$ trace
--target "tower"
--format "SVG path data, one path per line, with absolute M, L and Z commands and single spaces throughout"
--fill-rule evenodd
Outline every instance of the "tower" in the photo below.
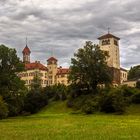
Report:
M 26 63 L 30 63 L 30 54 L 31 52 L 27 45 L 27 36 L 26 39 L 26 45 L 22 52 L 23 54 L 23 62 Z
M 113 82 L 115 84 L 119 84 L 120 82 L 120 61 L 119 46 L 119 40 L 121 39 L 113 35 L 108 32 L 108 34 L 106 34 L 98 38 L 99 40 L 99 45 L 101 50 L 108 52 L 109 56 L 108 60 L 107 58 L 107 63 L 110 68 L 112 72 Z
M 56 79 L 57 69 L 57 59 L 53 57 L 50 57 L 47 61 L 48 74 L 48 78 L 49 82 L 48 80 L 49 85 L 52 85 L 56 83 Z
M 108 52 L 109 56 L 108 60 L 107 58 L 107 63 L 109 67 L 113 67 L 119 69 L 120 69 L 120 61 L 119 46 L 119 41 L 121 39 L 109 33 L 107 34 L 102 36 L 98 38 L 99 40 L 99 45 L 101 50 L 106 51 Z
M 30 54 L 31 52 L 27 45 L 26 45 L 22 52 L 23 54 L 23 62 L 26 63 L 30 63 Z

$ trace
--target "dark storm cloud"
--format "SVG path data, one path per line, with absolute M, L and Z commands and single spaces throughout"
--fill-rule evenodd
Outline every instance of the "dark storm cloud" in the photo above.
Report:
M 0 0 L 1 7 L 0 8 L 0 42 L 9 46 L 17 48 L 18 54 L 22 59 L 21 52 L 25 45 L 25 37 L 28 36 L 28 44 L 32 52 L 32 60 L 40 60 L 44 63 L 46 63 L 46 59 L 53 54 L 58 58 L 60 65 L 65 66 L 69 66 L 70 62 L 70 58 L 73 57 L 73 54 L 80 46 L 81 48 L 86 40 L 91 40 L 97 43 L 97 38 L 101 35 L 107 33 L 107 28 L 110 27 L 112 33 L 121 38 L 120 45 L 121 62 L 122 66 L 128 68 L 133 65 L 139 64 L 140 60 L 140 43 L 139 39 L 140 33 L 140 12 L 139 8 L 140 2 L 137 0 L 132 1 L 128 0 L 120 1 L 122 0 L 86 0 L 88 1 L 82 0 L 77 1 L 73 0 L 40 0 Z

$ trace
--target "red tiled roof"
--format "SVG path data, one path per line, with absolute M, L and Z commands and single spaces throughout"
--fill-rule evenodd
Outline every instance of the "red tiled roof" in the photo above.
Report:
M 57 61 L 57 59 L 53 57 L 51 57 L 46 61 Z
M 26 46 L 23 50 L 22 53 L 25 54 L 30 54 L 31 52 L 27 45 Z
M 70 73 L 69 72 L 69 69 L 67 68 L 58 68 L 57 75 L 66 74 Z
M 114 38 L 118 40 L 119 40 L 121 39 L 109 33 L 107 34 L 102 36 L 98 38 L 99 40 L 104 39 L 110 38 Z
M 25 65 L 25 69 L 28 70 L 38 69 L 43 70 L 48 70 L 46 66 L 45 66 L 39 62 L 35 61 L 37 62 L 31 63 L 26 63 Z

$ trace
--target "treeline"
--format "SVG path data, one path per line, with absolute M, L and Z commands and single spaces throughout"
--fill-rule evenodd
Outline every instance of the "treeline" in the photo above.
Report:
M 69 97 L 67 102 L 67 106 L 72 108 L 75 110 L 86 113 L 87 114 L 91 114 L 97 112 L 113 113 L 122 114 L 126 111 L 127 107 L 132 104 L 140 104 L 140 90 L 136 88 L 131 88 L 126 86 L 116 87 L 107 87 L 103 89 L 98 89 L 98 93 L 94 94 L 93 92 L 89 92 L 86 90 L 79 90 L 79 87 L 74 86 L 69 94 Z

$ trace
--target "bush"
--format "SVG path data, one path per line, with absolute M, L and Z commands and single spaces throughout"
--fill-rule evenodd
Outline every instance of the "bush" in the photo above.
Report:
M 0 95 L 0 119 L 6 118 L 8 115 L 8 109 L 7 105 L 4 101 Z
M 67 95 L 68 87 L 62 84 L 57 84 L 59 85 L 47 86 L 43 91 L 43 93 L 47 94 L 48 99 L 55 100 L 53 101 L 61 100 L 62 100 L 62 101 L 67 99 Z
M 100 89 L 96 95 L 87 92 L 83 90 L 83 91 L 77 93 L 78 89 L 78 87 L 76 91 L 75 89 L 71 91 L 70 96 L 68 99 L 67 106 L 72 108 L 76 110 L 80 110 L 85 113 L 88 114 L 95 113 L 93 112 L 99 111 L 109 113 L 116 113 L 121 114 L 125 112 L 126 108 L 127 107 L 132 103 L 140 103 L 140 90 L 138 89 L 125 86 L 120 86 L 122 87 L 113 88 L 107 87 L 109 88 Z
M 76 98 L 70 97 L 67 102 L 67 106 L 73 108 L 75 110 L 80 110 L 85 100 L 85 96 L 81 96 L 83 95 L 80 96 Z
M 100 108 L 102 112 L 111 113 L 112 113 L 116 112 L 122 114 L 120 113 L 124 113 L 129 101 L 128 100 L 126 97 L 124 97 L 122 90 L 118 88 L 114 88 L 116 89 L 110 89 L 109 93 L 104 94 L 106 93 L 104 93 L 100 98 Z
M 87 114 L 91 114 L 99 110 L 99 97 L 97 96 L 89 96 L 91 97 L 87 97 L 87 98 L 83 104 L 82 108 L 82 112 L 86 113 Z
M 5 101 L 7 104 L 9 112 L 8 116 L 16 116 L 20 114 L 21 114 L 22 110 L 23 110 L 24 102 L 24 95 L 13 95 L 11 96 L 7 96 L 7 99 L 6 97 Z
M 140 91 L 136 93 L 132 96 L 132 103 L 136 104 L 140 104 Z
M 48 99 L 46 94 L 42 93 L 38 90 L 37 91 L 31 90 L 27 95 L 25 98 L 25 102 L 24 111 L 29 112 L 32 114 L 38 112 L 40 109 L 48 104 Z
M 75 110 L 80 110 L 85 113 L 87 114 L 91 114 L 94 113 L 94 112 L 99 110 L 99 97 L 97 96 L 95 96 L 91 94 L 87 95 L 83 95 L 79 96 L 76 98 L 72 98 L 68 99 L 67 106 L 73 108 Z

